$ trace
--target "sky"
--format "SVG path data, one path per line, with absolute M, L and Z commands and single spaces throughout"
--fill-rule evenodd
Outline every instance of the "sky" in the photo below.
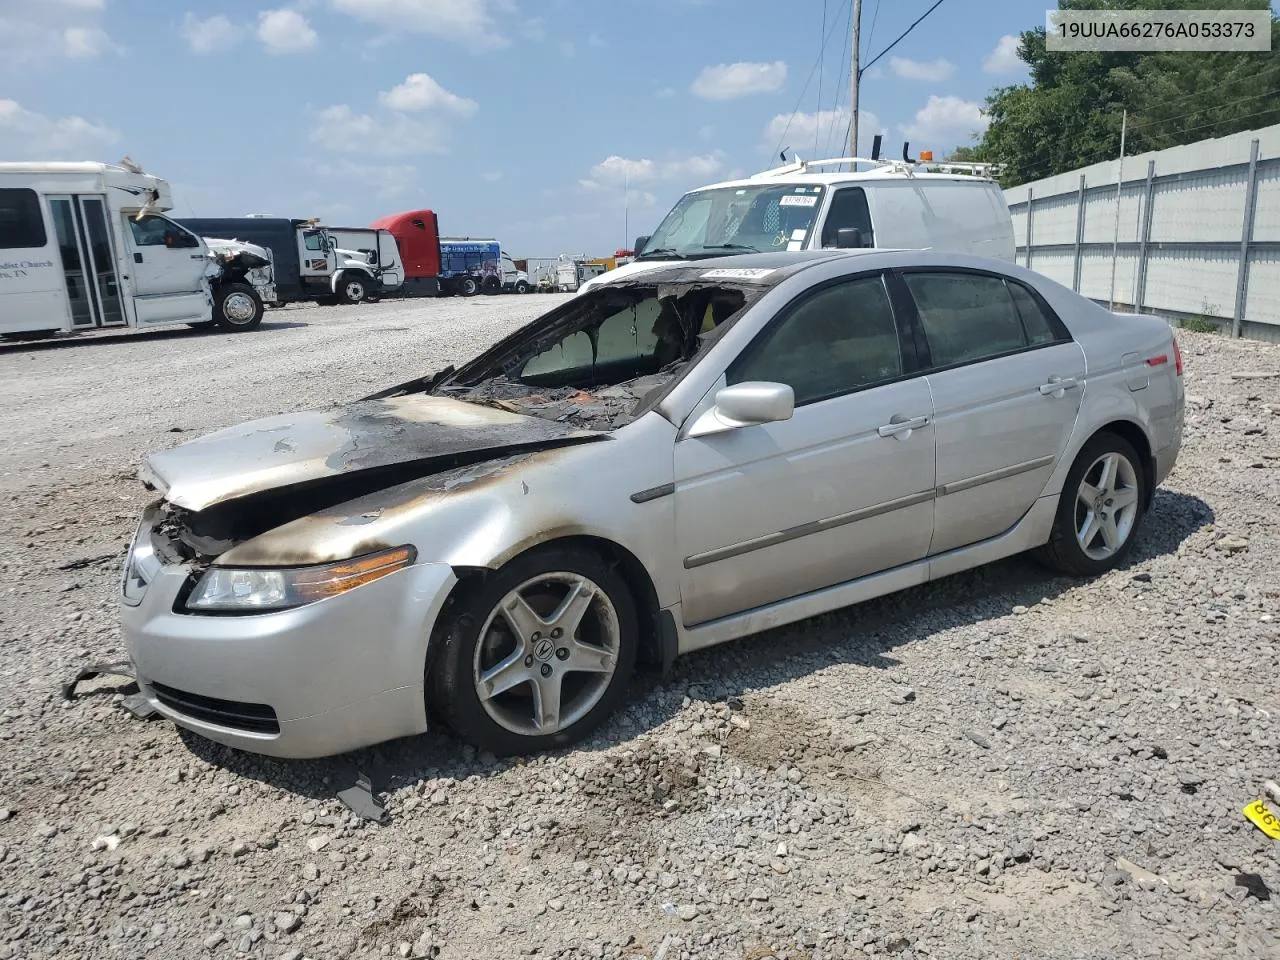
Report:
M 117 159 L 127 156 L 172 184 L 176 216 L 239 216 L 251 213 L 320 218 L 335 226 L 358 226 L 395 211 L 433 208 L 446 236 L 497 237 L 514 256 L 606 255 L 651 231 L 684 190 L 774 166 L 783 146 L 806 158 L 843 156 L 849 104 L 850 0 L 646 0 L 606 3 L 577 0 L 139 0 L 0 0 L 0 160 Z M 982 101 L 993 88 L 1027 80 L 1016 54 L 1016 33 L 1043 23 L 1047 0 L 947 0 L 864 74 L 860 91 L 860 155 L 868 154 L 872 134 L 883 133 L 886 154 L 932 149 L 938 158 L 983 130 Z M 861 51 L 864 66 L 928 9 L 933 0 L 863 0 Z

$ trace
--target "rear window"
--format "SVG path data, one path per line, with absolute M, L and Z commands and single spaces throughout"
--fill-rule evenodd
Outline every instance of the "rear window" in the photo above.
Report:
M 42 213 L 37 194 L 31 189 L 0 188 L 0 249 L 40 248 L 46 246 L 47 240 Z

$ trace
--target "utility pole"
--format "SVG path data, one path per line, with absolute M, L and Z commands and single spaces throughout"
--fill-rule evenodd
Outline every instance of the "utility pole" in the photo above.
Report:
M 622 247 L 625 249 L 629 248 L 630 243 L 629 236 L 629 170 L 624 165 L 624 240 Z
M 857 157 L 859 98 L 860 70 L 859 54 L 860 38 L 861 0 L 853 0 L 852 20 L 851 87 L 851 116 L 848 153 L 849 157 Z
M 1127 124 L 1127 108 L 1122 114 L 1122 126 L 1120 144 L 1119 163 L 1116 188 L 1115 209 L 1115 223 L 1113 239 L 1113 259 L 1111 273 L 1109 309 L 1114 311 L 1115 303 L 1115 289 L 1116 267 L 1118 252 L 1118 239 L 1120 227 L 1120 209 Z

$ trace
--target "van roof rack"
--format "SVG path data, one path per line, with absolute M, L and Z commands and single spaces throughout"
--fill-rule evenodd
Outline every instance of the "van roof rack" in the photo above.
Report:
M 885 172 L 896 173 L 909 177 L 918 172 L 963 173 L 988 178 L 998 174 L 1002 168 L 1000 164 L 957 162 L 941 162 L 910 160 L 894 160 L 874 158 L 843 157 L 807 161 L 797 158 L 794 162 L 755 174 L 752 179 L 772 178 L 812 172 L 814 168 L 849 165 L 864 164 Z

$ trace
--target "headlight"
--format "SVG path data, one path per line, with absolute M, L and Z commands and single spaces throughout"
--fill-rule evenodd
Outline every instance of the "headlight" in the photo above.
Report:
M 210 567 L 197 583 L 186 602 L 187 609 L 195 611 L 224 612 L 252 612 L 288 609 L 342 593 L 412 565 L 417 557 L 412 546 L 403 546 L 326 565 L 278 569 Z

